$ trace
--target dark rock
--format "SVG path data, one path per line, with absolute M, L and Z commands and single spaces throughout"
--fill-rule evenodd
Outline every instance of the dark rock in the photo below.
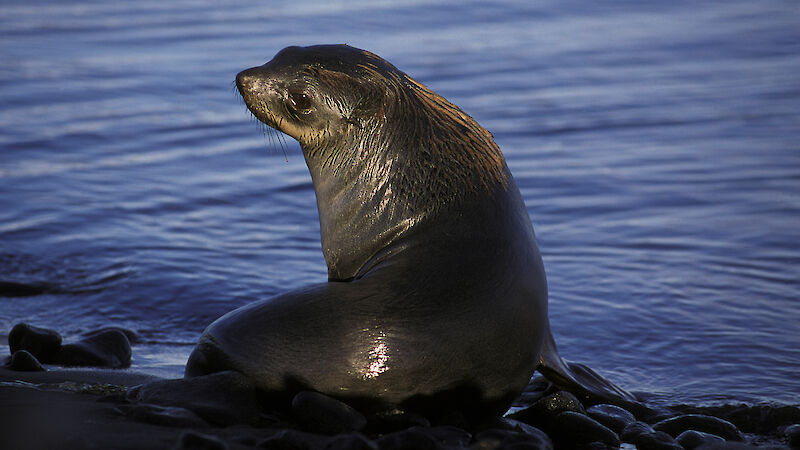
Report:
M 136 421 L 171 427 L 190 427 L 199 428 L 208 427 L 207 423 L 193 412 L 185 408 L 170 406 L 164 406 L 149 404 L 137 404 L 130 408 L 127 415 Z
M 552 423 L 549 429 L 550 435 L 558 447 L 574 448 L 594 442 L 601 442 L 610 447 L 619 447 L 620 443 L 618 435 L 608 428 L 591 418 L 583 414 L 572 411 L 566 411 L 559 414 Z
M 682 446 L 677 443 L 673 437 L 666 433 L 661 431 L 654 431 L 651 433 L 644 433 L 640 434 L 635 438 L 633 443 L 636 445 L 637 450 L 682 450 Z
M 115 329 L 110 329 L 89 336 L 75 343 L 62 346 L 58 359 L 59 364 L 65 366 L 73 366 L 119 368 L 129 367 L 131 360 L 131 345 L 125 333 Z
M 585 409 L 576 396 L 566 391 L 558 391 L 552 394 L 548 395 L 541 398 L 528 408 L 516 412 L 507 416 L 513 419 L 536 426 L 547 427 L 553 419 L 561 413 L 566 411 L 570 411 L 585 414 Z
M 83 334 L 82 337 L 85 338 L 93 337 L 97 335 L 102 334 L 106 332 L 114 330 L 119 331 L 125 334 L 131 344 L 135 344 L 139 342 L 139 338 L 138 333 L 132 330 L 121 327 L 113 326 L 107 326 L 109 327 L 104 327 L 97 330 L 90 331 Z
M 646 423 L 637 421 L 627 425 L 623 430 L 620 436 L 623 442 L 631 443 L 635 442 L 637 437 L 643 434 L 651 434 L 655 431 Z
M 719 436 L 698 431 L 692 430 L 688 430 L 679 435 L 676 440 L 685 450 L 693 450 L 705 446 L 711 446 L 709 447 L 724 445 L 725 440 Z
M 794 424 L 787 427 L 784 431 L 784 436 L 786 437 L 787 443 L 790 447 L 795 448 L 800 448 L 800 424 Z
M 454 426 L 444 425 L 428 427 L 413 427 L 416 429 L 423 433 L 424 433 L 433 438 L 445 448 L 459 448 L 466 447 L 472 439 L 472 435 L 463 429 Z
M 762 434 L 778 434 L 785 427 L 792 424 L 800 423 L 800 409 L 794 406 L 761 404 L 755 405 L 741 404 L 737 405 L 723 405 L 707 407 L 700 407 L 689 405 L 680 405 L 672 407 L 684 414 L 702 414 L 722 418 L 734 424 L 744 433 Z
M 334 437 L 327 443 L 325 450 L 378 450 L 378 446 L 374 441 L 370 440 L 360 433 L 350 433 L 346 434 L 341 434 Z
M 516 448 L 521 449 L 548 450 L 553 450 L 553 444 L 545 434 L 543 438 L 537 435 L 518 431 L 499 429 L 491 429 L 477 434 L 475 437 L 475 442 L 470 446 L 470 450 L 490 450 Z
M 24 371 L 28 372 L 35 371 L 44 371 L 46 370 L 36 358 L 36 357 L 26 350 L 17 350 L 8 361 L 6 367 L 11 370 L 18 371 Z
M 292 403 L 292 415 L 298 419 L 309 431 L 327 434 L 333 434 L 357 431 L 363 429 L 366 424 L 366 418 L 359 412 L 343 402 L 314 391 L 303 391 L 294 396 Z
M 662 431 L 675 437 L 688 430 L 700 431 L 717 435 L 727 440 L 738 441 L 743 441 L 744 438 L 741 432 L 731 423 L 725 420 L 710 416 L 692 414 L 688 414 L 663 420 L 653 425 L 653 429 L 657 431 Z
M 428 419 L 418 414 L 399 409 L 391 409 L 372 414 L 367 417 L 368 423 L 367 428 L 372 433 L 385 434 L 406 429 L 415 426 L 429 427 L 431 425 Z
M 286 429 L 278 432 L 272 436 L 262 441 L 258 444 L 258 448 L 262 448 L 272 450 L 308 450 L 322 448 L 325 444 L 326 438 L 322 436 L 290 429 Z
M 587 415 L 617 433 L 621 433 L 627 425 L 636 421 L 634 415 L 628 411 L 618 406 L 607 404 L 598 404 L 587 409 Z
M 26 297 L 40 295 L 45 293 L 53 289 L 53 287 L 45 283 L 24 283 L 9 281 L 0 281 L 0 297 Z
M 33 326 L 23 323 L 19 323 L 13 327 L 9 334 L 8 340 L 11 354 L 13 354 L 20 350 L 25 350 L 29 352 L 40 361 L 46 364 L 55 363 L 61 348 L 62 340 L 61 336 L 57 331 Z
M 205 420 L 213 424 L 226 425 L 241 423 L 254 424 L 260 419 L 260 413 L 256 398 L 256 390 L 252 383 L 243 375 L 237 372 L 228 371 L 202 376 L 184 379 L 160 380 L 133 387 L 128 392 L 128 401 L 181 407 L 191 410 Z
M 526 442 L 532 442 L 539 446 L 537 448 L 552 448 L 552 442 L 549 436 L 541 430 L 531 425 L 509 418 L 500 418 L 493 424 L 492 428 L 502 430 L 514 431 L 515 432 L 522 433 L 527 436 Z
M 586 444 L 579 447 L 579 450 L 608 450 L 612 448 L 601 442 L 591 442 L 593 443 Z
M 127 399 L 127 391 L 121 391 L 103 395 L 96 400 L 97 402 L 102 403 L 106 403 L 125 404 L 130 402 Z
M 214 436 L 203 434 L 193 431 L 185 431 L 179 438 L 178 442 L 174 448 L 176 450 L 227 450 L 228 446 L 218 438 Z
M 378 445 L 381 450 L 437 450 L 443 448 L 441 444 L 433 437 L 424 432 L 421 427 L 413 427 L 406 430 L 396 432 L 384 435 L 377 440 Z

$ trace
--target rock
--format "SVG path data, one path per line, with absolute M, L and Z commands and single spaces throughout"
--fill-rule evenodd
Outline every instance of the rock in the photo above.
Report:
M 637 450 L 681 450 L 684 448 L 677 443 L 673 437 L 666 433 L 661 431 L 654 431 L 651 433 L 644 433 L 640 434 L 635 438 L 633 443 L 636 445 Z
M 493 424 L 492 428 L 496 429 L 512 431 L 522 433 L 527 436 L 526 442 L 531 442 L 538 446 L 537 448 L 547 449 L 551 449 L 553 445 L 549 436 L 541 430 L 528 424 L 513 419 L 505 418 L 500 418 Z
M 175 406 L 189 409 L 208 422 L 219 425 L 230 425 L 240 423 L 254 424 L 260 419 L 260 412 L 256 399 L 256 389 L 246 377 L 238 372 L 226 371 L 203 376 L 184 379 L 160 380 L 133 387 L 128 392 L 128 401 L 157 404 L 164 406 Z
M 593 443 L 585 444 L 578 448 L 581 450 L 607 450 L 612 449 L 612 448 L 601 442 L 591 442 Z
M 607 404 L 598 404 L 587 409 L 587 415 L 617 433 L 621 433 L 627 425 L 636 421 L 634 415 L 628 411 L 618 406 Z
M 381 450 L 438 450 L 443 448 L 439 442 L 433 437 L 427 434 L 419 427 L 413 427 L 405 430 L 387 434 L 381 437 L 377 441 L 378 445 Z
M 227 450 L 228 446 L 218 438 L 214 436 L 203 434 L 191 430 L 182 433 L 175 447 L 172 447 L 176 450 Z
M 333 434 L 357 431 L 363 429 L 366 424 L 366 419 L 362 414 L 343 402 L 314 391 L 302 391 L 294 396 L 291 407 L 292 415 L 310 431 L 327 434 Z
M 490 450 L 516 448 L 517 449 L 546 450 L 553 450 L 553 445 L 549 438 L 545 435 L 543 439 L 539 436 L 518 431 L 498 429 L 492 429 L 476 434 L 475 441 L 469 448 L 471 450 Z
M 671 436 L 663 432 L 656 431 L 646 423 L 637 421 L 626 425 L 621 434 L 621 438 L 623 442 L 635 444 L 638 450 L 646 449 L 653 450 L 665 449 L 666 450 L 680 450 L 681 448 Z
M 272 450 L 308 450 L 322 448 L 325 444 L 326 438 L 322 436 L 290 429 L 285 429 L 278 432 L 272 436 L 262 441 L 258 444 L 258 448 L 262 448 Z
M 62 336 L 56 331 L 37 327 L 23 323 L 19 323 L 13 327 L 9 334 L 8 341 L 11 354 L 13 354 L 20 350 L 25 350 L 29 352 L 40 361 L 46 364 L 55 363 L 62 345 Z
M 685 450 L 693 450 L 700 447 L 707 446 L 713 447 L 714 446 L 720 446 L 725 444 L 725 440 L 719 436 L 698 431 L 692 430 L 687 430 L 679 435 L 676 440 Z
M 740 431 L 731 423 L 725 420 L 710 416 L 693 414 L 689 414 L 663 420 L 653 425 L 653 429 L 657 431 L 662 431 L 675 437 L 688 430 L 701 431 L 719 436 L 727 440 L 738 441 L 743 441 L 744 437 Z
M 595 420 L 583 414 L 572 411 L 566 411 L 559 414 L 551 424 L 549 430 L 550 436 L 554 441 L 558 447 L 573 448 L 595 442 L 601 442 L 610 447 L 620 447 L 620 440 L 617 434 Z
M 121 368 L 129 367 L 131 360 L 131 345 L 125 333 L 116 329 L 111 329 L 104 331 L 99 331 L 75 343 L 62 346 L 58 356 L 58 364 L 65 366 L 79 366 Z
M 800 448 L 800 424 L 794 424 L 787 427 L 784 431 L 784 436 L 786 437 L 787 443 L 791 448 Z
M 325 450 L 378 450 L 378 447 L 376 443 L 370 440 L 360 433 L 350 433 L 346 434 L 341 434 L 333 437 L 326 445 Z
M 431 425 L 428 419 L 418 414 L 409 412 L 401 409 L 391 409 L 372 414 L 367 417 L 368 423 L 367 427 L 370 433 L 385 434 L 406 429 L 415 426 L 429 427 Z
M 45 293 L 53 289 L 53 287 L 45 283 L 24 283 L 9 281 L 0 281 L 0 297 L 26 297 L 40 295 Z
M 620 436 L 623 442 L 631 443 L 635 442 L 637 437 L 642 434 L 651 434 L 655 431 L 646 423 L 637 421 L 627 425 L 623 430 Z
M 132 330 L 121 327 L 113 326 L 107 326 L 109 327 L 104 327 L 97 330 L 90 331 L 83 334 L 82 337 L 86 338 L 91 337 L 110 331 L 114 330 L 119 331 L 125 334 L 131 344 L 135 344 L 139 342 L 139 338 L 138 333 Z
M 185 408 L 170 406 L 164 406 L 149 404 L 138 404 L 131 407 L 127 415 L 136 421 L 171 427 L 186 427 L 201 428 L 208 427 L 207 423 L 193 412 Z
M 36 357 L 26 350 L 17 350 L 8 361 L 6 366 L 9 370 L 31 372 L 34 371 L 44 371 L 46 370 L 36 358 Z
M 439 425 L 441 426 L 425 427 L 413 427 L 416 429 L 423 433 L 424 433 L 433 438 L 445 448 L 462 448 L 467 446 L 472 439 L 472 435 L 463 429 L 454 426 L 446 425 Z
M 681 405 L 676 408 L 683 414 L 702 414 L 720 418 L 732 423 L 743 433 L 779 435 L 785 427 L 794 424 L 800 423 L 800 409 L 795 406 L 762 404 L 754 405 L 741 404 L 737 405 L 726 404 L 718 406 L 706 407 L 700 407 L 685 405 Z
M 569 411 L 585 414 L 585 409 L 576 396 L 566 391 L 558 391 L 552 394 L 548 395 L 541 398 L 528 408 L 521 410 L 509 415 L 508 417 L 532 425 L 547 428 L 552 420 L 562 412 Z

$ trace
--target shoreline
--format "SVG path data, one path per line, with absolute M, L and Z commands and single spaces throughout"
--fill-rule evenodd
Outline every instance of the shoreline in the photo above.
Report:
M 267 441 L 294 439 L 300 448 L 350 448 L 354 441 L 342 441 L 347 439 L 364 440 L 374 448 L 414 448 L 401 445 L 388 445 L 385 436 L 407 434 L 397 439 L 413 442 L 421 428 L 443 435 L 440 445 L 429 448 L 505 448 L 502 438 L 497 445 L 483 445 L 489 441 L 477 439 L 492 433 L 529 437 L 542 432 L 527 424 L 519 412 L 497 420 L 505 430 L 491 429 L 469 433 L 451 426 L 415 426 L 385 435 L 372 433 L 318 433 L 261 409 L 256 422 L 217 424 L 182 419 L 180 414 L 174 414 L 166 419 L 158 414 L 141 416 L 131 413 L 139 404 L 130 400 L 131 388 L 144 383 L 176 381 L 124 369 L 54 369 L 42 372 L 22 372 L 0 367 L 0 448 L 20 450 L 101 448 L 106 449 L 155 449 L 204 448 L 235 449 L 270 448 Z M 800 421 L 800 408 L 787 405 L 742 406 L 730 405 L 725 418 L 733 421 L 745 433 L 743 442 L 728 441 L 722 448 L 759 448 L 788 449 L 786 437 L 780 432 L 789 425 Z M 682 411 L 672 413 L 694 415 L 726 412 L 721 408 L 713 409 L 682 405 Z M 631 444 L 623 444 L 623 448 L 636 448 Z M 538 447 L 524 448 L 549 448 L 545 443 Z M 561 444 L 554 448 L 568 448 Z

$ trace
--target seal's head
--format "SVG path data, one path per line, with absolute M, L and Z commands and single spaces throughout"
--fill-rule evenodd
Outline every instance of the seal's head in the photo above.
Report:
M 243 71 L 236 76 L 236 84 L 250 111 L 262 122 L 296 139 L 305 149 L 326 146 L 342 147 L 341 140 L 351 140 L 357 129 L 376 113 L 381 100 L 380 92 L 360 68 L 358 64 L 370 59 L 386 64 L 383 60 L 369 53 L 348 46 L 326 45 L 310 47 L 287 47 L 266 64 Z
M 250 111 L 262 122 L 294 138 L 300 143 L 311 171 L 329 169 L 336 173 L 345 170 L 354 170 L 379 184 L 401 177 L 404 186 L 412 179 L 434 203 L 454 197 L 453 187 L 462 191 L 482 184 L 487 187 L 505 183 L 504 160 L 491 135 L 464 112 L 376 55 L 347 45 L 319 45 L 308 47 L 286 47 L 265 65 L 245 70 L 237 75 L 236 84 Z M 394 189 L 395 195 L 405 189 Z

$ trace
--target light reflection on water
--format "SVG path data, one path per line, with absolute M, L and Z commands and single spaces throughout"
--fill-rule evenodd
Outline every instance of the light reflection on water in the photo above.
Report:
M 61 293 L 0 301 L 0 332 L 22 320 L 58 329 L 67 337 L 111 323 L 137 330 L 147 343 L 134 348 L 134 368 L 178 377 L 193 342 L 208 322 L 238 305 L 325 279 L 313 190 L 296 143 L 288 142 L 286 152 L 263 136 L 231 89 L 237 71 L 265 62 L 284 45 L 346 42 L 376 52 L 466 110 L 496 136 L 519 186 L 535 226 L 549 277 L 552 322 L 561 351 L 569 359 L 583 361 L 628 388 L 661 396 L 667 401 L 773 401 L 798 404 L 800 248 L 800 49 L 799 12 L 790 2 L 727 2 L 723 4 L 614 2 L 504 2 L 503 8 L 442 1 L 341 3 L 312 1 L 224 6 L 215 1 L 112 4 L 99 2 L 3 3 L 0 18 L 0 280 L 43 281 L 59 287 Z

